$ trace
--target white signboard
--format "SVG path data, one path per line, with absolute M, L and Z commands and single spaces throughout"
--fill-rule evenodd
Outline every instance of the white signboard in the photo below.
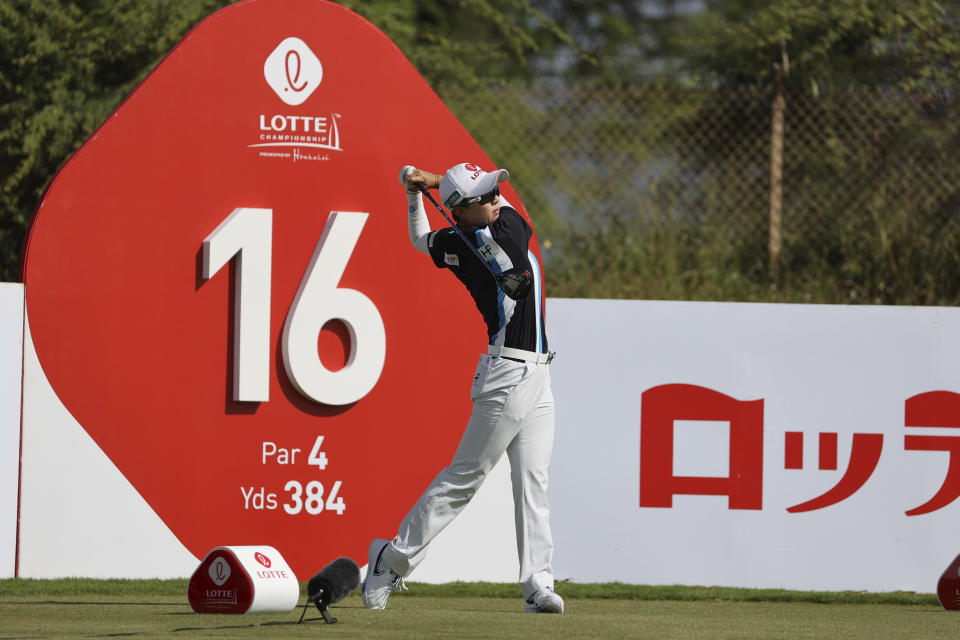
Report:
M 551 299 L 549 308 L 550 344 L 559 354 L 551 366 L 558 411 L 558 426 L 551 475 L 552 519 L 556 544 L 556 575 L 580 582 L 709 585 L 829 590 L 844 589 L 934 591 L 941 572 L 960 550 L 960 388 L 960 309 L 928 308 L 657 302 Z
M 19 474 L 19 453 L 23 348 L 24 289 L 20 283 L 0 283 L 0 578 L 9 578 L 15 576 L 15 563 L 17 528 L 17 509 Z

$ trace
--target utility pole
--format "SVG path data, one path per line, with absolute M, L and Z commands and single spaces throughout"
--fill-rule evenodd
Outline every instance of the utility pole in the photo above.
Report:
M 782 244 L 783 167 L 784 135 L 784 118 L 786 103 L 783 87 L 784 79 L 790 75 L 789 61 L 785 41 L 781 38 L 781 62 L 774 65 L 776 81 L 774 98 L 771 109 L 770 181 L 769 206 L 769 266 L 772 278 L 776 281 L 779 279 Z

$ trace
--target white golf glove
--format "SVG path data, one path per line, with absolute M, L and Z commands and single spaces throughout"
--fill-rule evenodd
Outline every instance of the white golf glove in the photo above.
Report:
M 414 186 L 413 190 L 406 180 L 406 177 L 408 173 L 415 170 L 415 167 L 409 165 L 405 165 L 401 170 L 399 175 L 399 179 L 401 183 L 407 191 L 413 193 L 419 190 Z

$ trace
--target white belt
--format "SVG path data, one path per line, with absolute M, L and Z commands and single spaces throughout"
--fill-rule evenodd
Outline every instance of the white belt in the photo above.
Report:
M 500 357 L 511 358 L 531 362 L 538 364 L 545 364 L 550 363 L 556 354 L 554 352 L 544 353 L 539 353 L 507 347 L 489 345 L 487 354 Z

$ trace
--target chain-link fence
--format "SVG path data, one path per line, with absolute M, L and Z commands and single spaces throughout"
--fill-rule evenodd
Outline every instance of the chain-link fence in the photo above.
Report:
M 611 88 L 589 83 L 557 83 L 496 88 L 488 95 L 444 95 L 446 101 L 496 163 L 511 169 L 512 181 L 552 252 L 568 281 L 573 272 L 569 267 L 612 270 L 600 292 L 586 284 L 561 280 L 557 294 L 728 299 L 787 299 L 841 302 L 952 304 L 960 300 L 960 97 L 887 91 L 848 91 L 819 95 L 770 91 L 702 91 L 644 87 Z M 625 251 L 637 254 L 627 261 L 609 254 Z

